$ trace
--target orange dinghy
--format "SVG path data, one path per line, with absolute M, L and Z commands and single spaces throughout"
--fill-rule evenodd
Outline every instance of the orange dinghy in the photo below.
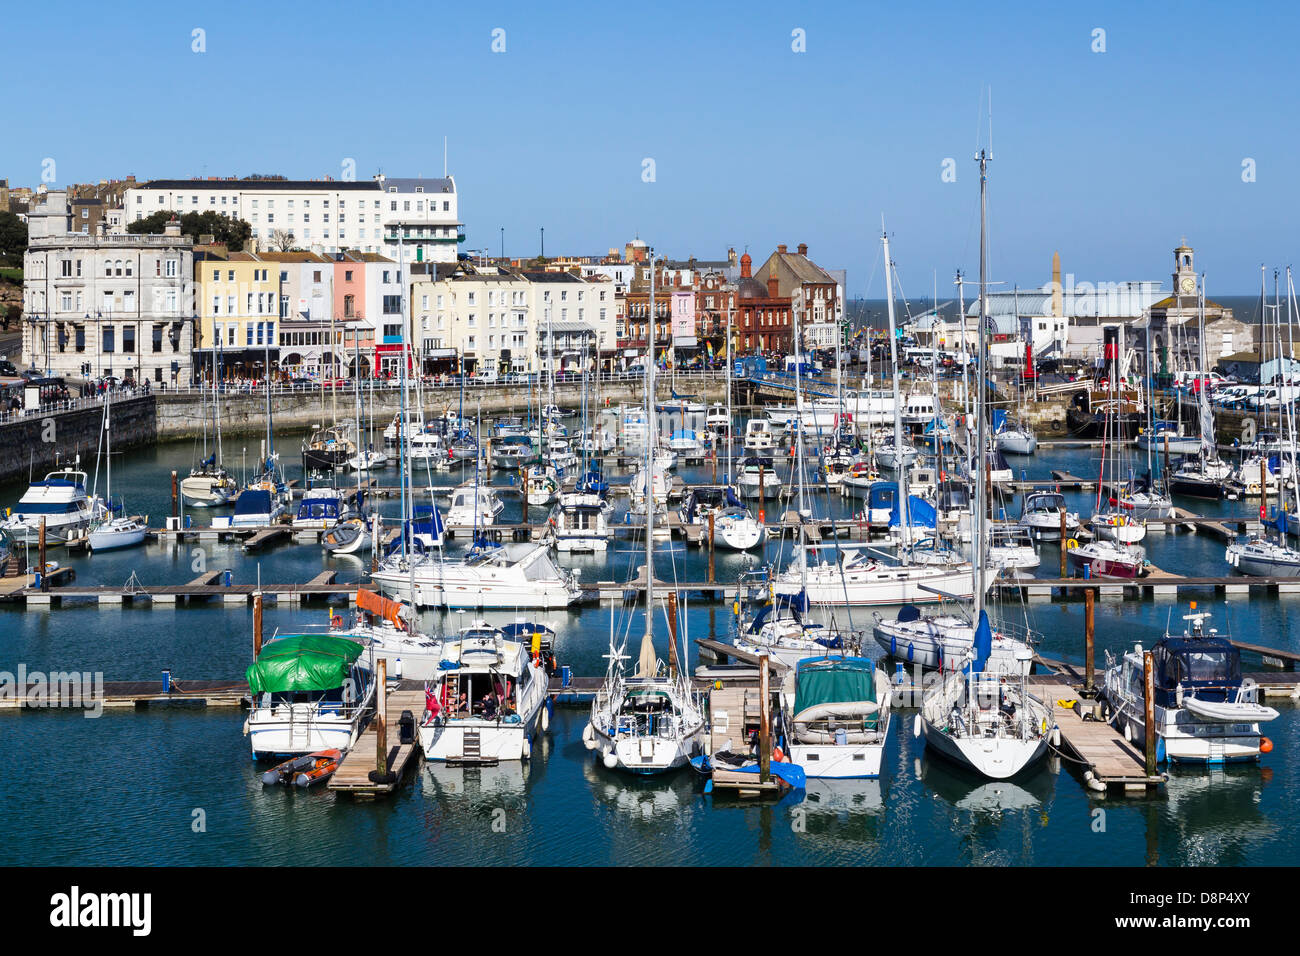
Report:
M 262 776 L 263 785 L 292 784 L 302 787 L 307 787 L 327 779 L 336 771 L 342 758 L 342 752 L 337 749 L 328 749 L 290 759 L 265 772 Z

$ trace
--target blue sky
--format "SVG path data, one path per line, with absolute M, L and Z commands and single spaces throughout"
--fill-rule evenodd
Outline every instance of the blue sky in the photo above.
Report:
M 1030 286 L 1047 281 L 1053 249 L 1078 280 L 1162 279 L 1168 289 L 1173 247 L 1186 234 L 1213 296 L 1255 291 L 1259 264 L 1286 265 L 1296 244 L 1297 85 L 1291 65 L 1297 15 L 1289 8 L 1238 10 L 1195 3 L 1010 5 L 819 3 L 805 8 L 779 3 L 540 4 L 319 3 L 309 5 L 228 4 L 26 4 L 5 10 L 9 134 L 0 140 L 0 173 L 16 185 L 38 185 L 44 158 L 55 159 L 58 185 L 104 178 L 279 173 L 294 178 L 340 176 L 344 159 L 355 158 L 358 175 L 441 175 L 445 134 L 470 248 L 498 249 L 503 226 L 507 255 L 536 254 L 542 225 L 549 254 L 602 252 L 637 234 L 671 256 L 720 257 L 730 245 L 762 259 L 779 243 L 807 242 L 820 265 L 849 270 L 849 294 L 882 295 L 878 234 L 883 213 L 907 295 L 927 295 L 937 269 L 942 298 L 957 266 L 977 274 L 978 182 L 972 156 L 988 139 L 980 92 L 992 90 L 994 161 L 990 170 L 991 274 L 998 281 Z M 944 159 L 954 159 L 957 182 L 940 181 Z M 194 29 L 205 30 L 206 53 L 191 52 Z M 1255 161 L 1256 182 L 1241 181 L 1246 158 Z M 491 51 L 496 28 L 504 29 L 505 53 Z M 804 30 L 806 52 L 792 51 L 795 29 Z M 654 160 L 655 182 L 641 179 L 646 158 Z M 1104 30 L 1105 52 L 1092 52 L 1097 28 Z

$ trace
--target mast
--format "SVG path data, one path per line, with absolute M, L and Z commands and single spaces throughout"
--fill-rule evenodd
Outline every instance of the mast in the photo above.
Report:
M 985 417 L 985 360 L 988 317 L 987 282 L 987 153 L 982 149 L 977 157 L 980 171 L 980 241 L 979 328 L 977 333 L 976 410 L 977 427 L 976 442 L 977 447 L 975 485 L 975 531 L 972 541 L 972 560 L 974 591 L 974 617 L 977 622 L 984 605 L 984 582 L 983 551 L 985 527 L 984 474 L 987 464 L 985 453 L 986 432 Z
M 653 614 L 654 604 L 653 551 L 654 503 L 653 488 L 657 427 L 654 416 L 655 374 L 655 300 L 654 295 L 655 259 L 652 251 L 649 258 L 650 267 L 648 345 L 648 359 L 646 377 L 646 401 L 647 417 L 646 454 L 647 465 L 645 493 L 646 515 L 645 548 L 646 570 L 646 606 L 642 653 L 641 657 L 644 661 L 646 645 L 653 648 Z
M 901 412 L 895 314 L 892 279 L 893 273 L 887 234 L 884 230 L 882 217 L 882 240 L 884 260 L 893 398 L 894 402 L 894 445 L 899 478 L 898 485 L 899 513 L 902 524 L 900 528 L 903 544 L 910 542 L 907 500 L 907 466 L 903 459 Z M 906 552 L 901 546 L 899 553 L 903 564 L 907 563 Z
M 731 372 L 732 368 L 731 341 L 732 304 L 730 297 L 727 312 L 726 349 L 726 399 L 727 415 L 726 438 L 726 459 L 725 482 L 730 485 L 732 478 L 732 457 L 734 444 L 732 402 Z

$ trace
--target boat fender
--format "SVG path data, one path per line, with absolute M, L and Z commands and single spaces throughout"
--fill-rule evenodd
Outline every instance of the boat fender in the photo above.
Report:
M 589 750 L 595 750 L 596 744 L 594 730 L 589 723 L 583 730 L 582 739 L 584 746 Z
M 1124 735 L 1127 742 L 1132 742 L 1132 729 L 1130 724 L 1126 720 L 1124 727 Z
M 531 759 L 531 738 L 525 736 L 522 746 L 522 755 L 523 759 Z
M 1270 754 L 1273 749 L 1273 743 L 1268 737 L 1260 737 L 1260 754 Z
M 907 648 L 907 659 L 910 663 L 913 661 L 914 647 L 910 642 Z
M 539 722 L 542 732 L 548 732 L 550 727 L 550 718 L 552 705 L 549 699 L 540 712 Z
M 397 775 L 391 771 L 385 772 L 381 772 L 377 770 L 371 770 L 368 774 L 368 778 L 372 783 L 390 785 L 397 782 Z
M 611 770 L 616 768 L 618 763 L 618 759 L 615 753 L 611 751 L 605 754 L 603 758 L 603 763 L 606 768 Z
M 773 750 L 772 758 L 777 762 L 785 762 L 785 756 L 781 748 L 778 746 Z
M 1052 746 L 1057 749 L 1060 749 L 1061 739 L 1061 734 L 1059 726 L 1053 728 L 1051 738 Z
M 891 657 L 897 657 L 897 641 L 895 635 L 890 635 L 890 653 Z
M 915 738 L 920 738 L 922 731 L 922 724 L 921 717 L 919 714 L 914 717 L 913 730 L 913 734 Z
M 1091 770 L 1085 772 L 1084 777 L 1085 782 L 1091 791 L 1104 792 L 1107 786 L 1096 777 Z
M 1166 762 L 1167 756 L 1164 737 L 1157 737 L 1156 744 L 1156 761 L 1158 764 Z

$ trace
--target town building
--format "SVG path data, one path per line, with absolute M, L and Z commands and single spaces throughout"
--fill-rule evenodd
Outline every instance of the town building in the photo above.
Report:
M 76 379 L 114 376 L 140 383 L 146 379 L 159 384 L 188 384 L 196 336 L 192 295 L 194 256 L 192 240 L 180 235 L 179 224 L 169 224 L 162 235 L 134 235 L 108 232 L 103 223 L 92 234 L 73 229 L 67 191 L 41 191 L 29 214 L 29 247 L 24 257 L 24 298 L 23 362 L 53 375 Z
M 776 296 L 790 298 L 792 311 L 798 311 L 802 348 L 808 350 L 834 348 L 838 337 L 843 315 L 843 276 L 832 275 L 808 258 L 808 244 L 800 243 L 792 254 L 784 243 L 754 272 L 754 278 L 765 285 L 770 278 L 776 278 Z
M 302 249 L 330 255 L 347 250 L 382 254 L 409 262 L 454 262 L 464 237 L 458 217 L 458 199 L 454 178 L 390 178 L 380 175 L 369 181 L 259 179 L 202 179 L 156 180 L 127 188 L 123 201 L 128 223 L 162 210 L 183 213 L 211 211 L 249 222 L 257 248 L 284 251 Z

